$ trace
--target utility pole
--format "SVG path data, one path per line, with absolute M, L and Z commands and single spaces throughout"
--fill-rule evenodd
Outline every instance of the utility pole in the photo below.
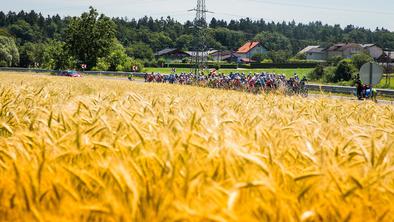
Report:
M 197 7 L 188 11 L 195 11 L 196 13 L 196 17 L 195 17 L 193 26 L 194 30 L 194 39 L 195 37 L 194 45 L 193 49 L 194 47 L 195 54 L 194 52 L 195 59 L 194 63 L 195 73 L 197 75 L 198 71 L 204 69 L 205 65 L 206 65 L 205 61 L 206 57 L 205 53 L 207 49 L 206 42 L 206 32 L 207 26 L 206 15 L 209 11 L 206 8 L 205 0 L 197 0 Z

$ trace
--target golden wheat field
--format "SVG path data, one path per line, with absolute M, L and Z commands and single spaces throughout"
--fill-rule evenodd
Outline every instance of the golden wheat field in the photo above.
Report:
M 0 221 L 90 221 L 94 222 L 131 221 L 230 221 L 394 221 L 394 106 L 322 98 L 302 98 L 277 95 L 254 95 L 245 93 L 174 85 L 146 84 L 88 78 L 75 79 L 58 77 L 6 74 L 0 73 Z

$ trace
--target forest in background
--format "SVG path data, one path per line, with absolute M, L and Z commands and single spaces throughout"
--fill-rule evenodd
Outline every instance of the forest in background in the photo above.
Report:
M 132 64 L 140 66 L 149 66 L 158 63 L 153 53 L 166 48 L 178 48 L 192 51 L 195 39 L 192 20 L 181 23 L 170 17 L 156 19 L 147 16 L 138 19 L 116 18 L 110 18 L 98 13 L 93 7 L 79 17 L 62 17 L 58 15 L 46 16 L 34 11 L 6 12 L 0 12 L 0 66 L 36 67 L 57 69 L 73 66 L 84 63 L 88 64 L 88 69 L 117 70 L 128 71 Z M 281 56 L 290 58 L 307 45 L 318 45 L 327 46 L 334 43 L 342 42 L 375 43 L 384 48 L 394 48 L 394 33 L 384 28 L 368 29 L 351 25 L 344 27 L 337 25 L 328 25 L 318 21 L 306 24 L 293 22 L 268 22 L 263 19 L 259 20 L 252 20 L 248 18 L 228 21 L 214 18 L 207 25 L 206 43 L 208 48 L 223 50 L 235 50 L 249 40 L 260 40 L 270 51 L 279 52 Z

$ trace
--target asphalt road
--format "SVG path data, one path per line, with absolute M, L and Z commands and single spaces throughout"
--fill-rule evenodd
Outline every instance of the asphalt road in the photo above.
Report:
M 354 97 L 350 96 L 329 95 L 328 94 L 309 93 L 308 97 L 317 98 L 321 97 L 328 98 L 344 100 L 348 100 L 353 101 L 363 102 L 361 99 L 361 101 Z M 90 76 L 87 78 L 97 78 L 109 80 L 120 81 L 129 81 L 126 77 L 124 78 L 115 77 L 99 76 Z M 387 100 L 378 100 L 377 104 L 381 104 L 394 105 L 394 99 L 393 101 Z M 144 80 L 140 79 L 135 79 L 133 82 L 144 84 L 145 83 Z

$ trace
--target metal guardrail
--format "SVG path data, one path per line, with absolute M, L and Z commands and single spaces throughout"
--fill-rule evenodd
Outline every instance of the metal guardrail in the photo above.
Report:
M 89 75 L 96 75 L 117 76 L 122 76 L 126 77 L 130 74 L 131 74 L 136 77 L 144 77 L 145 75 L 145 73 L 139 72 L 120 72 L 102 71 L 84 71 L 86 72 L 81 72 L 81 73 Z
M 307 86 L 309 91 L 319 91 L 335 93 L 348 94 L 354 94 L 355 90 L 355 87 L 344 86 L 330 85 L 307 84 Z M 145 73 L 137 72 L 139 73 L 133 72 L 121 72 L 101 71 L 85 71 L 84 74 L 91 75 L 105 75 L 122 76 L 126 77 L 130 74 L 136 77 L 144 77 Z M 55 70 L 37 69 L 24 68 L 4 67 L 0 67 L 0 71 L 24 72 L 49 73 L 47 72 L 56 74 L 60 72 Z M 394 90 L 386 89 L 377 89 L 379 95 L 382 95 L 388 97 L 394 97 Z
M 137 72 L 124 72 L 106 71 L 79 71 L 82 73 L 88 75 L 104 75 L 123 76 L 127 76 L 130 74 L 137 77 L 144 77 L 145 73 Z M 0 67 L 0 71 L 19 72 L 25 72 L 44 73 L 51 73 L 55 75 L 60 73 L 61 71 L 57 70 L 39 69 L 31 68 L 27 68 L 7 67 Z
M 17 72 L 28 72 L 45 73 L 56 73 L 59 72 L 55 70 L 41 69 L 25 68 L 9 67 L 0 67 L 0 71 L 4 71 Z
M 335 93 L 347 94 L 351 94 L 353 95 L 355 93 L 356 89 L 355 87 L 330 85 L 325 85 L 311 84 L 307 84 L 308 90 L 315 91 L 319 91 Z M 378 94 L 383 96 L 390 97 L 394 97 L 394 90 L 386 89 L 377 89 Z

